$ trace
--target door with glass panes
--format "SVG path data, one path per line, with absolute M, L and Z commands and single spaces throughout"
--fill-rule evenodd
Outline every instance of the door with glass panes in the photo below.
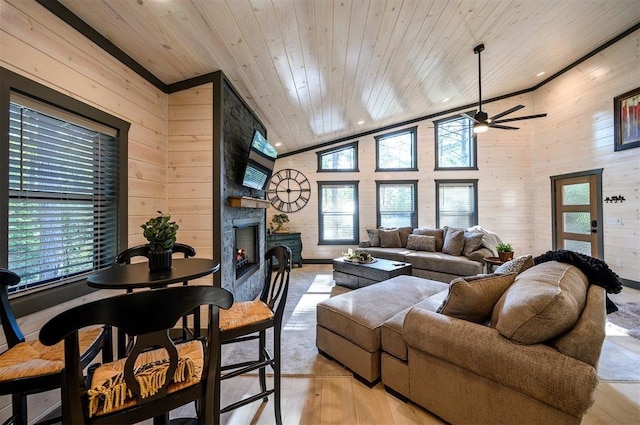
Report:
M 566 249 L 598 258 L 602 258 L 602 226 L 601 221 L 602 217 L 601 196 L 601 170 L 576 174 L 552 177 L 552 182 L 555 200 L 554 205 L 554 249 Z

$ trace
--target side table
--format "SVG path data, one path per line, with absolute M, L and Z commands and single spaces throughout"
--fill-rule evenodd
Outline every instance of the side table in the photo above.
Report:
M 505 262 L 500 260 L 499 257 L 484 257 L 483 261 L 484 263 L 485 272 L 488 273 L 492 273 L 495 267 L 499 266 L 505 263 Z

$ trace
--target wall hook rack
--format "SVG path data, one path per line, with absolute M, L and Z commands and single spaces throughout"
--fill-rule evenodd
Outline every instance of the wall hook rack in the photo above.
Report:
M 618 196 L 606 197 L 604 201 L 608 203 L 614 202 L 616 203 L 621 202 L 621 203 L 625 201 L 626 199 L 621 195 L 616 195 Z

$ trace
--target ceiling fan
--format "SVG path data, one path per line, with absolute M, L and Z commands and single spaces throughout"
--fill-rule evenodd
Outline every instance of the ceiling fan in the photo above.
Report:
M 524 105 L 519 105 L 497 114 L 490 118 L 489 118 L 487 113 L 482 110 L 482 98 L 481 75 L 481 53 L 485 48 L 484 44 L 480 44 L 474 48 L 474 53 L 478 55 L 478 82 L 479 90 L 478 111 L 472 116 L 463 112 L 461 115 L 469 119 L 473 122 L 473 129 L 474 133 L 479 133 L 487 131 L 488 127 L 507 130 L 517 130 L 520 128 L 511 126 L 501 125 L 501 124 L 515 121 L 545 117 L 547 113 L 525 116 L 503 119 L 498 119 L 524 108 Z

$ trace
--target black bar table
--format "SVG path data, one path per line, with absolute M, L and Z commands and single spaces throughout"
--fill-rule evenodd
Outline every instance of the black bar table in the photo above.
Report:
M 142 288 L 159 288 L 174 283 L 192 280 L 217 272 L 220 266 L 211 259 L 197 258 L 178 258 L 172 260 L 172 270 L 150 272 L 147 262 L 129 264 L 115 265 L 92 274 L 87 277 L 87 284 L 91 287 L 99 289 L 117 289 L 128 290 Z
M 148 262 L 143 262 L 131 264 L 117 264 L 89 275 L 86 283 L 91 287 L 99 289 L 117 289 L 130 291 L 134 289 L 145 288 L 158 289 L 173 283 L 185 282 L 209 275 L 219 270 L 220 266 L 211 259 L 192 258 L 177 258 L 172 260 L 172 270 L 150 272 Z M 118 340 L 117 349 L 119 358 L 126 356 L 126 344 L 123 332 L 118 332 Z M 199 327 L 199 311 L 194 313 L 194 327 Z M 196 335 L 199 336 L 199 329 L 194 329 Z

